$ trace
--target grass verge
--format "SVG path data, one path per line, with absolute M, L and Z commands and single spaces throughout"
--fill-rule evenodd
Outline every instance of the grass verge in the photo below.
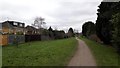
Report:
M 0 68 L 1 68 L 2 64 L 2 46 L 0 46 Z
M 2 62 L 3 64 L 1 65 L 6 66 L 65 66 L 69 61 L 73 55 L 76 49 L 77 45 L 77 41 L 73 38 L 69 38 L 69 39 L 58 40 L 50 41 L 40 41 L 27 43 L 19 45 L 18 47 L 12 46 L 3 47 L 2 50 Z
M 96 60 L 97 65 L 100 66 L 118 66 L 118 61 L 120 58 L 117 57 L 119 57 L 118 54 L 117 54 L 115 49 L 109 46 L 104 45 L 96 42 L 88 39 L 84 37 L 80 37 L 81 40 L 85 41 L 85 42 L 91 50 L 91 51 L 94 56 Z

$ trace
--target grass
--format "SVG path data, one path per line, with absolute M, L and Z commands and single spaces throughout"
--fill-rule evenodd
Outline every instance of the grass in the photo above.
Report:
M 79 38 L 85 41 L 85 42 L 91 50 L 91 51 L 94 56 L 96 60 L 97 65 L 100 66 L 118 66 L 118 62 L 119 58 L 118 59 L 118 54 L 117 54 L 115 49 L 109 46 L 106 46 L 102 44 L 96 42 L 83 37 L 81 37 Z
M 2 64 L 2 47 L 0 45 L 0 68 L 1 68 Z
M 2 62 L 3 64 L 1 65 L 6 66 L 63 66 L 67 65 L 69 61 L 73 55 L 76 49 L 77 45 L 77 41 L 73 38 L 69 38 L 69 39 L 58 40 L 48 41 L 43 41 L 31 42 L 29 46 L 29 43 L 22 44 L 18 46 L 18 48 L 14 46 L 10 46 L 4 47 L 2 49 L 2 56 L 3 62 Z

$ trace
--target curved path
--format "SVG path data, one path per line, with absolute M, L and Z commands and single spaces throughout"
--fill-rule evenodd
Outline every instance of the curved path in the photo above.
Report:
M 90 49 L 88 47 L 85 43 L 85 42 L 77 38 L 76 38 L 78 41 L 78 48 L 75 54 L 71 60 L 70 61 L 68 65 L 69 66 L 96 66 L 96 63 L 92 54 L 91 53 Z

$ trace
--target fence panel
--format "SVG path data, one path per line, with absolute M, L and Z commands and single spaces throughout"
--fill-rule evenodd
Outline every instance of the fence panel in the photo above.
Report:
M 18 42 L 20 43 L 24 43 L 25 41 L 25 35 L 17 35 Z
M 42 41 L 47 40 L 51 40 L 53 38 L 48 37 L 50 36 L 45 35 L 41 35 L 41 39 Z
M 25 35 L 25 42 L 36 41 L 41 41 L 41 35 Z
M 25 41 L 25 36 L 23 35 L 9 35 L 8 38 L 8 44 L 14 44 L 15 42 L 20 43 L 24 43 Z
M 8 36 L 6 35 L 0 35 L 0 39 L 1 37 L 0 41 L 0 45 L 8 45 Z

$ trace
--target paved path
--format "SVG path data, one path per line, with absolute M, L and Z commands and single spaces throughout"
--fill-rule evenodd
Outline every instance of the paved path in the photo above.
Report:
M 77 38 L 76 38 L 78 41 L 78 48 L 75 54 L 71 60 L 70 61 L 68 65 L 69 66 L 96 66 L 96 63 L 92 54 L 91 53 L 90 49 L 88 47 L 85 43 L 85 42 Z

